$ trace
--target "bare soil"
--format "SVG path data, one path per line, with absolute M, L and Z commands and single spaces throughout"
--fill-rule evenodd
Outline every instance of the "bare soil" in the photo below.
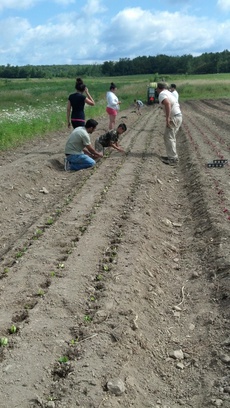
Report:
M 0 346 L 0 408 L 50 408 L 127 408 L 230 407 L 230 345 L 229 322 L 230 289 L 230 168 L 227 162 L 221 167 L 207 167 L 209 161 L 230 159 L 230 100 L 202 100 L 182 103 L 183 123 L 178 136 L 179 165 L 175 168 L 163 164 L 159 157 L 165 154 L 163 135 L 165 119 L 159 105 L 144 107 L 140 117 L 131 109 L 120 112 L 117 122 L 124 121 L 128 128 L 121 141 L 128 154 L 124 155 L 111 150 L 93 169 L 76 172 L 63 172 L 63 153 L 68 130 L 37 139 L 15 150 L 0 154 L 1 211 L 0 328 L 0 338 L 8 338 L 8 344 Z M 91 141 L 107 129 L 108 117 L 98 118 L 99 125 Z

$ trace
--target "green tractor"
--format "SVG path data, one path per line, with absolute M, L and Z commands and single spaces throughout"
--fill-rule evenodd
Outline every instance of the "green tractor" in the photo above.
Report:
M 156 90 L 157 86 L 157 84 L 156 82 L 152 82 L 148 85 L 147 92 L 147 104 L 150 105 L 160 102 L 158 100 L 158 94 Z

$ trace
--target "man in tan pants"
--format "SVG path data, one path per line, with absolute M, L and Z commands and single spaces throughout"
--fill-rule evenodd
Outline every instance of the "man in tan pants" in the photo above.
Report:
M 166 157 L 162 156 L 162 161 L 166 164 L 174 166 L 179 162 L 176 146 L 176 136 L 179 129 L 182 123 L 182 115 L 179 103 L 169 90 L 167 84 L 163 82 L 159 82 L 157 85 L 157 89 L 159 102 L 163 107 L 166 117 L 166 125 L 164 135 L 164 141 L 167 155 Z

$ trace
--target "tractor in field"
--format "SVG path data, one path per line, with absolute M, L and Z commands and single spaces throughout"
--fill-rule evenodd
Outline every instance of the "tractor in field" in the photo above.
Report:
M 158 94 L 156 90 L 157 87 L 157 83 L 156 82 L 152 82 L 148 85 L 147 90 L 147 104 L 150 105 L 155 104 L 153 103 L 158 103 Z

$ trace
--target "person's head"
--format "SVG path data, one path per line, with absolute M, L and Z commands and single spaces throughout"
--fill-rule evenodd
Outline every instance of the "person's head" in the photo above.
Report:
M 168 84 L 165 82 L 159 82 L 157 83 L 157 87 L 156 89 L 158 93 L 159 93 L 164 90 L 167 89 L 168 89 Z
M 112 82 L 111 81 L 110 87 L 110 91 L 115 92 L 117 89 L 116 85 Z
M 97 121 L 93 119 L 90 119 L 86 121 L 85 127 L 88 133 L 90 134 L 94 132 L 98 124 L 98 122 Z
M 122 123 L 118 125 L 117 130 L 118 134 L 120 134 L 124 133 L 127 129 L 127 127 L 125 123 Z
M 176 88 L 176 84 L 171 84 L 170 88 L 171 90 L 175 90 Z
M 83 82 L 81 78 L 77 78 L 76 80 L 75 89 L 80 92 L 83 93 L 85 90 L 86 86 Z

